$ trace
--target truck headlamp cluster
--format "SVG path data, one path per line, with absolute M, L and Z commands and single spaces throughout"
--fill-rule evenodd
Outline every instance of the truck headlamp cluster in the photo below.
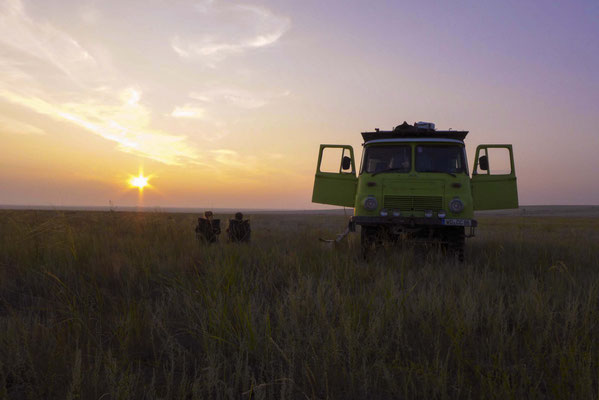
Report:
M 445 218 L 446 216 L 446 212 L 443 210 L 439 210 L 437 214 L 439 218 Z
M 459 213 L 464 209 L 464 205 L 462 201 L 458 198 L 457 197 L 453 199 L 452 199 L 449 204 L 449 208 L 452 213 Z
M 387 209 L 383 209 L 380 211 L 380 215 L 384 217 L 387 217 L 389 213 Z
M 392 212 L 393 217 L 399 217 L 401 214 L 399 209 L 394 209 Z
M 433 214 L 433 211 L 431 210 L 425 210 L 424 212 L 424 216 L 427 218 L 432 218 Z
M 371 196 L 367 197 L 366 197 L 363 203 L 366 210 L 372 211 L 374 210 L 378 207 L 378 203 L 375 197 Z

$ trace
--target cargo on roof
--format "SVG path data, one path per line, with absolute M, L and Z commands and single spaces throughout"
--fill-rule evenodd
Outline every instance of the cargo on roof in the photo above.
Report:
M 404 121 L 403 124 L 396 126 L 392 131 L 383 131 L 377 130 L 373 132 L 362 132 L 362 136 L 365 142 L 378 139 L 411 138 L 433 138 L 454 139 L 463 141 L 468 133 L 468 131 L 438 131 L 434 129 L 434 123 L 426 122 L 418 122 L 413 125 L 411 125 Z

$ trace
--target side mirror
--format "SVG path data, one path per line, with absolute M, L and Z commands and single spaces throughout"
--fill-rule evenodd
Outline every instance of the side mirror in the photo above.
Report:
M 484 156 L 479 157 L 479 168 L 484 171 L 487 171 L 489 168 L 488 158 L 486 155 Z
M 349 170 L 351 167 L 351 158 L 347 156 L 344 156 L 342 159 L 342 169 L 345 170 Z

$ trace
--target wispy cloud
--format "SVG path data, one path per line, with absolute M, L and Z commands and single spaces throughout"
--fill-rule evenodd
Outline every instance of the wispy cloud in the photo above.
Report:
M 140 103 L 142 92 L 136 88 L 116 89 L 109 85 L 98 90 L 98 85 L 106 81 L 114 83 L 115 74 L 108 66 L 100 65 L 90 53 L 72 37 L 49 23 L 35 21 L 28 15 L 22 2 L 18 0 L 9 0 L 0 3 L 0 49 L 4 50 L 0 55 L 0 72 L 4 78 L 0 83 L 0 98 L 24 107 L 57 120 L 66 120 L 87 131 L 117 143 L 119 150 L 169 164 L 199 163 L 199 154 L 183 135 L 176 135 L 150 128 L 150 110 Z M 36 128 L 16 121 L 3 121 L 11 124 L 13 131 L 39 133 Z
M 220 88 L 216 89 L 211 89 L 200 92 L 194 92 L 190 93 L 189 97 L 196 100 L 207 103 L 226 103 L 226 104 L 242 108 L 251 109 L 259 108 L 267 104 L 268 101 L 266 97 L 245 90 L 226 88 Z
M 266 92 L 262 93 L 258 93 L 248 90 L 223 87 L 219 88 L 212 88 L 190 93 L 189 97 L 204 103 L 213 104 L 222 104 L 247 109 L 254 109 L 262 107 L 266 105 L 272 100 L 290 95 L 288 91 L 280 93 L 272 93 Z
M 25 135 L 44 135 L 45 133 L 43 130 L 35 126 L 7 117 L 0 115 L 0 133 L 7 133 Z
M 275 15 L 269 9 L 254 6 L 221 4 L 210 2 L 203 3 L 199 9 L 198 18 L 205 19 L 207 14 L 211 19 L 221 22 L 227 26 L 236 27 L 217 34 L 213 32 L 207 33 L 195 33 L 177 34 L 172 37 L 171 44 L 173 51 L 183 58 L 196 58 L 211 63 L 221 60 L 232 54 L 242 53 L 249 50 L 261 48 L 275 44 L 290 28 L 291 22 L 288 17 Z
M 0 97 L 19 105 L 32 109 L 39 113 L 55 119 L 69 121 L 76 125 L 104 138 L 118 143 L 119 149 L 125 152 L 132 153 L 170 165 L 199 162 L 199 154 L 187 144 L 184 136 L 176 136 L 157 131 L 144 128 L 148 119 L 148 111 L 137 103 L 129 103 L 110 105 L 90 103 L 86 104 L 74 103 L 54 104 L 39 98 L 29 96 L 25 97 L 11 92 L 0 90 Z
M 189 104 L 185 104 L 187 105 L 175 107 L 175 109 L 171 112 L 170 116 L 177 118 L 190 118 L 199 119 L 203 118 L 205 112 L 202 108 Z
M 276 44 L 290 27 L 290 18 L 278 15 L 265 8 L 207 0 L 178 2 L 167 9 L 160 2 L 150 4 L 140 12 L 134 29 L 147 29 L 144 33 L 151 36 L 151 42 L 158 44 L 147 54 L 139 50 L 140 40 L 129 32 L 133 25 L 103 25 L 116 24 L 113 14 L 132 11 L 125 5 L 103 7 L 103 3 L 61 4 L 63 14 L 69 11 L 79 24 L 64 23 L 70 18 L 61 19 L 43 9 L 47 4 L 24 0 L 0 0 L 0 98 L 55 120 L 67 121 L 81 129 L 82 134 L 90 133 L 116 143 L 118 150 L 172 165 L 213 163 L 230 165 L 252 164 L 251 158 L 231 153 L 213 152 L 209 149 L 222 146 L 223 138 L 227 135 L 230 118 L 241 109 L 250 111 L 264 106 L 280 95 L 274 91 L 241 89 L 231 85 L 224 86 L 189 75 L 189 63 L 171 55 L 174 50 L 183 58 L 201 59 L 214 63 L 229 56 Z M 4 117 L 0 122 L 0 129 L 14 133 L 40 134 L 45 131 L 24 121 L 17 121 Z M 163 30 L 148 29 L 163 21 L 166 25 Z M 224 81 L 214 74 L 214 82 Z M 207 145 L 202 149 L 195 143 Z M 111 42 L 116 36 L 119 43 Z
M 241 166 L 245 164 L 241 159 L 240 155 L 236 151 L 228 149 L 218 149 L 211 151 L 214 161 L 227 166 Z
M 89 78 L 88 69 L 96 67 L 96 59 L 73 38 L 47 22 L 36 22 L 27 15 L 23 3 L 19 0 L 6 0 L 0 3 L 0 43 L 5 50 L 16 52 L 28 62 L 23 66 L 32 71 L 39 69 L 41 62 L 45 69 L 52 67 L 77 83 L 81 83 L 83 77 Z
M 283 155 L 279 154 L 269 154 L 259 157 L 230 149 L 224 148 L 213 150 L 206 154 L 206 158 L 210 160 L 210 164 L 213 168 L 212 173 L 225 181 L 228 180 L 250 184 L 254 187 L 257 185 L 267 185 L 276 182 L 282 183 L 296 180 L 306 177 L 303 173 L 291 168 L 284 162 Z

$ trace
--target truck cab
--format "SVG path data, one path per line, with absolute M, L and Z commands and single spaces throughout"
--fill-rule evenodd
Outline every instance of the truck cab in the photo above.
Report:
M 321 145 L 314 184 L 312 201 L 317 203 L 351 207 L 355 210 L 349 224 L 350 231 L 355 231 L 357 225 L 361 226 L 362 249 L 364 253 L 383 241 L 411 238 L 438 242 L 457 252 L 462 260 L 465 237 L 473 236 L 478 222 L 474 218 L 474 210 L 518 208 L 518 198 L 512 146 L 507 144 L 481 145 L 477 147 L 472 176 L 469 172 L 464 141 L 469 131 L 437 131 L 432 123 L 421 122 L 410 125 L 405 122 L 390 131 L 363 132 L 363 152 L 359 170 L 356 166 L 353 147 L 344 145 Z M 341 151 L 338 171 L 323 171 L 323 156 L 328 149 L 336 149 Z M 499 152 L 503 158 L 501 168 L 494 168 L 492 157 Z

